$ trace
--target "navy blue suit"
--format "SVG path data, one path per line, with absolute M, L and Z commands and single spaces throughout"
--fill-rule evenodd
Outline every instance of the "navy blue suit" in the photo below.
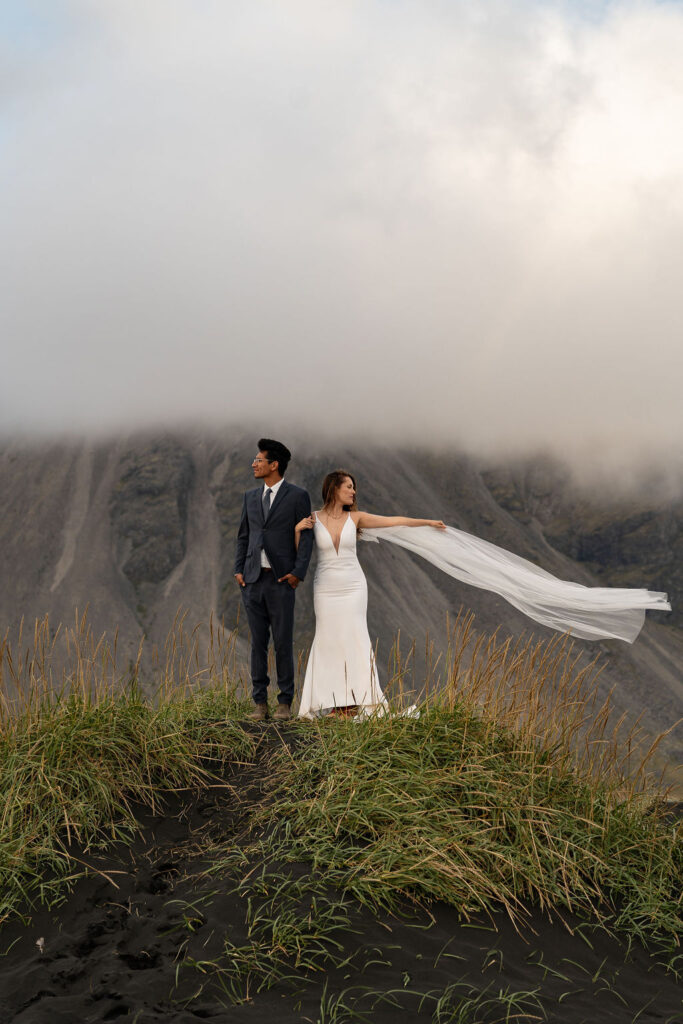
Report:
M 269 682 L 267 656 L 270 634 L 272 629 L 279 692 L 278 701 L 291 705 L 294 695 L 293 627 L 295 591 L 288 582 L 277 582 L 289 572 L 302 581 L 305 577 L 313 546 L 313 530 L 302 531 L 298 551 L 295 544 L 295 525 L 311 513 L 310 497 L 306 491 L 283 480 L 272 502 L 268 515 L 264 520 L 262 499 L 264 491 L 263 484 L 245 494 L 237 540 L 234 572 L 243 574 L 246 586 L 242 588 L 242 597 L 251 633 L 251 658 L 252 696 L 256 703 L 266 702 Z M 261 564 L 261 550 L 264 550 L 273 571 L 262 571 Z

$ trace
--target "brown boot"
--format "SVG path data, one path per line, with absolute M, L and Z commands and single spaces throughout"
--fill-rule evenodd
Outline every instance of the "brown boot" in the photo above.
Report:
M 254 722 L 263 722 L 267 720 L 269 716 L 268 711 L 268 705 L 265 703 L 257 703 L 254 709 L 250 715 L 250 720 Z
M 275 710 L 273 718 L 278 721 L 282 721 L 289 720 L 291 717 L 290 705 L 283 703 L 278 703 L 277 709 Z

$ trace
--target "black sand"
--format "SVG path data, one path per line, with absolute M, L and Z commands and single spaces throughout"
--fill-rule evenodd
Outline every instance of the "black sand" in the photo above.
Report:
M 525 1011 L 511 1010 L 509 1020 L 544 1020 L 566 1024 L 683 1022 L 683 992 L 673 975 L 639 945 L 629 948 L 597 930 L 585 931 L 585 938 L 532 910 L 526 930 L 520 936 L 504 914 L 475 926 L 459 921 L 456 909 L 442 904 L 422 912 L 401 918 L 358 912 L 344 950 L 356 956 L 351 966 L 310 975 L 294 972 L 290 983 L 282 983 L 240 1005 L 232 1005 L 213 976 L 182 965 L 184 955 L 211 961 L 220 957 L 226 931 L 235 943 L 246 939 L 244 898 L 230 892 L 231 881 L 197 877 L 204 865 L 201 852 L 205 837 L 238 838 L 246 806 L 269 783 L 257 768 L 240 770 L 229 779 L 235 789 L 174 796 L 159 815 L 143 814 L 141 835 L 131 846 L 99 860 L 83 857 L 101 872 L 79 881 L 61 908 L 35 913 L 30 926 L 10 921 L 0 931 L 0 1024 L 67 1024 L 127 1020 L 139 1023 L 194 1024 L 199 1021 L 233 1022 L 366 1021 L 431 1021 L 439 994 L 450 984 L 461 982 L 461 992 L 530 992 Z M 506 1019 L 500 998 L 488 1013 L 472 1018 L 481 1021 Z M 330 1005 L 338 996 L 356 1015 L 339 1010 L 336 1018 L 330 1016 Z M 327 1016 L 319 1014 L 324 990 L 328 1001 Z

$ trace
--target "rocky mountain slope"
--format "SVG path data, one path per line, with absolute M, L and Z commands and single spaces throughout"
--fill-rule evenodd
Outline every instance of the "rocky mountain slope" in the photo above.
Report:
M 134 657 L 141 635 L 146 635 L 145 673 L 154 646 L 162 647 L 179 608 L 186 611 L 186 624 L 207 623 L 211 614 L 230 628 L 237 623 L 240 599 L 231 571 L 243 491 L 252 485 L 253 438 L 234 432 L 223 435 L 195 434 L 121 437 L 106 443 L 5 443 L 0 446 L 0 631 L 15 634 L 22 616 L 28 624 L 49 612 L 51 624 L 74 622 L 74 609 L 85 610 L 96 632 L 118 633 L 119 664 Z M 485 466 L 466 456 L 343 446 L 324 452 L 299 444 L 287 478 L 308 488 L 317 506 L 320 483 L 327 469 L 345 465 L 357 475 L 361 506 L 376 512 L 434 516 L 514 551 L 564 578 L 587 584 L 639 586 L 668 591 L 675 611 L 670 615 L 649 613 L 646 627 L 635 645 L 575 642 L 588 659 L 599 655 L 605 664 L 600 686 L 613 689 L 616 708 L 643 715 L 643 725 L 653 733 L 670 727 L 683 711 L 683 499 L 618 498 L 580 493 L 563 467 L 550 463 Z M 432 638 L 434 657 L 445 646 L 446 618 L 464 607 L 474 611 L 478 629 L 514 634 L 551 635 L 494 595 L 460 584 L 398 548 L 368 544 L 360 549 L 369 584 L 369 628 L 377 642 L 380 667 L 388 664 L 398 630 L 404 654 L 416 639 L 415 684 L 424 677 L 426 634 Z M 297 646 L 303 658 L 313 630 L 311 577 L 297 595 Z M 683 740 L 674 733 L 665 744 L 669 758 L 683 761 Z M 237 651 L 243 661 L 247 652 L 246 629 L 241 625 Z

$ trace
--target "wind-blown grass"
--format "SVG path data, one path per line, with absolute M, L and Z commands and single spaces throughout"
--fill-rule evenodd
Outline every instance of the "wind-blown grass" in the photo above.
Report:
M 614 783 L 583 777 L 577 768 L 562 766 L 557 749 L 539 748 L 507 731 L 494 732 L 469 710 L 434 701 L 418 718 L 340 722 L 315 726 L 294 757 L 280 752 L 275 773 L 279 786 L 275 802 L 260 815 L 280 839 L 276 855 L 306 860 L 338 888 L 370 906 L 395 908 L 402 896 L 425 901 L 442 900 L 456 906 L 465 918 L 502 909 L 522 924 L 529 903 L 560 914 L 565 911 L 603 923 L 630 935 L 675 944 L 683 926 L 683 838 L 679 829 L 633 796 L 623 799 Z
M 227 950 L 232 982 L 270 985 L 290 969 L 312 968 L 335 954 L 352 899 L 370 907 L 396 909 L 403 900 L 448 902 L 467 919 L 504 908 L 521 928 L 530 903 L 560 916 L 569 912 L 630 937 L 675 950 L 683 921 L 683 836 L 661 812 L 661 793 L 650 785 L 646 757 L 635 756 L 635 735 L 622 736 L 597 694 L 594 664 L 581 667 L 567 640 L 518 643 L 476 636 L 467 616 L 455 624 L 442 687 L 426 697 L 416 718 L 397 713 L 361 721 L 337 719 L 291 724 L 266 769 L 271 783 L 266 801 L 254 811 L 248 836 L 226 836 L 224 852 L 217 850 L 211 873 L 231 875 L 255 916 L 249 944 Z M 36 633 L 33 651 L 14 660 L 8 642 L 0 646 L 0 679 L 13 694 L 0 718 L 0 920 L 40 900 L 54 904 L 83 867 L 72 850 L 75 842 L 82 851 L 131 837 L 136 828 L 135 803 L 154 808 L 170 789 L 211 786 L 226 763 L 252 759 L 255 742 L 240 722 L 246 712 L 227 673 L 226 639 L 202 664 L 194 647 L 170 641 L 157 696 L 145 699 L 137 686 L 139 663 L 117 676 L 114 653 L 90 636 L 81 621 L 69 639 L 74 658 L 58 689 L 49 675 L 51 640 L 46 622 Z M 310 891 L 326 911 L 329 927 L 312 926 L 296 886 L 266 913 L 267 890 L 283 883 L 282 863 L 297 861 L 310 864 Z M 251 865 L 264 865 L 259 891 L 254 873 L 244 878 L 244 849 Z M 326 903 L 331 886 L 339 894 Z
M 0 922 L 20 909 L 25 912 L 38 901 L 51 906 L 62 898 L 71 881 L 83 873 L 84 865 L 74 846 L 83 853 L 131 838 L 137 830 L 135 803 L 154 810 L 171 790 L 212 785 L 226 761 L 249 757 L 254 745 L 239 723 L 244 707 L 236 697 L 234 687 L 225 685 L 191 691 L 183 679 L 165 677 L 166 684 L 155 699 L 144 699 L 135 680 L 117 683 L 111 649 L 95 641 L 82 619 L 68 641 L 73 655 L 58 689 L 52 688 L 47 651 L 48 621 L 37 627 L 33 650 L 15 662 L 7 639 L 0 647 L 0 682 L 13 684 L 13 706 L 6 697 L 0 724 Z
M 420 717 L 384 716 L 362 721 L 333 719 L 308 726 L 294 757 L 283 748 L 273 770 L 278 786 L 276 799 L 258 818 L 271 829 L 271 845 L 282 839 L 277 855 L 307 860 L 341 890 L 374 907 L 395 907 L 399 899 L 442 900 L 456 906 L 465 918 L 502 909 L 521 925 L 530 903 L 554 914 L 573 913 L 634 938 L 675 949 L 683 929 L 683 832 L 663 814 L 662 792 L 648 774 L 648 764 L 658 743 L 640 741 L 636 727 L 622 737 L 623 718 L 614 725 L 608 700 L 598 701 L 595 663 L 582 667 L 567 638 L 527 644 L 475 636 L 470 616 L 455 623 L 445 685 L 422 705 Z

